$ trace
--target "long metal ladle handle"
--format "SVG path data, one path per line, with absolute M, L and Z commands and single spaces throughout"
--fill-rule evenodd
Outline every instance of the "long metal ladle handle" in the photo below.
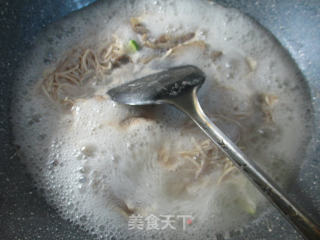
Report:
M 290 223 L 303 235 L 305 239 L 312 240 L 320 240 L 320 227 L 308 217 L 292 202 L 288 198 L 280 189 L 254 162 L 249 160 L 241 150 L 205 115 L 199 103 L 197 96 L 197 88 L 194 88 L 185 94 L 167 101 L 166 102 L 175 106 L 189 116 L 209 137 L 214 143 L 218 145 L 220 149 L 226 153 L 233 162 L 248 178 L 258 189 L 263 194 L 268 198 L 275 207 L 277 207 Z

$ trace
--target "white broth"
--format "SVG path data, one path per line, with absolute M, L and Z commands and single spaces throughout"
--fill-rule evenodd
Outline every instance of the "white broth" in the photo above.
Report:
M 16 86 L 12 117 L 15 140 L 23 160 L 39 188 L 43 190 L 48 202 L 57 208 L 62 217 L 105 239 L 132 239 L 165 239 L 211 239 L 214 234 L 242 227 L 258 218 L 267 208 L 265 200 L 231 163 L 186 116 L 169 106 L 130 107 L 113 103 L 105 93 L 111 88 L 140 77 L 172 67 L 187 64 L 198 66 L 206 75 L 206 81 L 199 92 L 200 102 L 210 118 L 249 156 L 283 187 L 287 186 L 298 171 L 303 159 L 304 146 L 309 137 L 308 120 L 309 98 L 302 79 L 295 64 L 276 40 L 256 23 L 235 9 L 228 9 L 209 1 L 142 1 L 119 1 L 110 5 L 107 1 L 81 11 L 55 24 L 42 35 L 20 72 L 20 80 Z M 160 229 L 148 230 L 147 218 L 153 215 L 158 221 Z M 175 229 L 163 225 L 165 218 L 171 214 Z

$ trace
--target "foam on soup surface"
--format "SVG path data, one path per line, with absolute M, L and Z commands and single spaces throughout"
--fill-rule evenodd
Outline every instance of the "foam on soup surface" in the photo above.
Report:
M 116 104 L 105 93 L 111 88 L 134 79 L 175 66 L 190 64 L 197 66 L 206 73 L 206 81 L 199 92 L 200 101 L 210 118 L 249 156 L 253 159 L 274 179 L 285 188 L 297 172 L 302 162 L 304 147 L 309 135 L 308 119 L 309 103 L 308 93 L 295 65 L 278 43 L 258 25 L 235 9 L 228 9 L 208 1 L 140 1 L 116 2 L 111 4 L 105 1 L 77 13 L 56 24 L 41 36 L 38 43 L 23 67 L 16 88 L 17 95 L 13 107 L 13 118 L 15 141 L 20 147 L 21 156 L 35 180 L 39 188 L 43 189 L 48 202 L 55 206 L 63 217 L 106 239 L 134 238 L 209 239 L 218 232 L 226 232 L 245 225 L 259 217 L 266 209 L 265 200 L 220 151 L 185 115 L 168 106 L 132 107 Z

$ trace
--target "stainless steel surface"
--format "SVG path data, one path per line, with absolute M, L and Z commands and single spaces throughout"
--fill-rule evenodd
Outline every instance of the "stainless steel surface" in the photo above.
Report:
M 173 68 L 135 80 L 112 89 L 108 91 L 111 99 L 119 103 L 131 105 L 169 104 L 174 106 L 190 117 L 206 134 L 229 158 L 234 164 L 257 188 L 283 215 L 304 237 L 305 239 L 314 240 L 320 239 L 320 227 L 312 220 L 294 203 L 290 200 L 277 184 L 240 150 L 204 113 L 201 107 L 197 96 L 197 92 L 205 80 L 204 74 L 201 70 L 194 66 L 182 66 Z
M 189 90 L 202 85 L 205 79 L 204 73 L 198 68 L 194 66 L 189 65 L 187 66 L 175 67 L 168 70 L 143 77 L 112 89 L 107 92 L 115 102 L 131 105 L 143 105 L 167 103 L 169 99 L 173 100 L 185 92 Z
M 15 148 L 12 144 L 12 138 L 10 120 L 10 105 L 12 93 L 12 83 L 17 80 L 15 73 L 22 60 L 27 57 L 28 50 L 32 48 L 38 33 L 44 30 L 48 25 L 61 19 L 73 12 L 85 7 L 97 0 L 0 0 L 0 133 L 0 238 L 8 240 L 15 239 L 59 239 L 70 240 L 93 239 L 90 235 L 60 218 L 56 211 L 48 205 L 34 185 L 15 153 Z M 310 96 L 313 108 L 310 113 L 314 120 L 314 127 L 312 139 L 307 147 L 307 153 L 298 176 L 292 182 L 292 187 L 289 193 L 291 198 L 303 203 L 303 207 L 320 222 L 320 123 L 320 43 L 320 0 L 217 0 L 215 1 L 226 6 L 236 8 L 249 15 L 276 37 L 296 63 L 301 71 L 296 73 L 304 77 L 306 85 L 310 88 Z M 227 235 L 219 234 L 216 239 L 249 240 L 257 239 L 270 240 L 276 240 L 280 239 L 293 240 L 301 239 L 276 211 L 270 210 L 261 217 L 250 224 L 244 229 L 238 229 Z M 98 7 L 109 4 L 112 0 L 102 0 L 92 5 Z M 57 29 L 57 37 L 63 30 Z

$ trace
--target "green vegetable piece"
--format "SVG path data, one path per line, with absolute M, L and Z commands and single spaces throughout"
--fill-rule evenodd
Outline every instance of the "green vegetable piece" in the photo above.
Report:
M 129 49 L 133 52 L 135 52 L 139 50 L 140 48 L 138 44 L 135 40 L 130 40 L 129 43 Z
M 237 201 L 240 207 L 244 210 L 251 215 L 254 215 L 256 212 L 256 205 L 253 201 L 249 199 L 245 196 L 241 196 L 238 200 L 237 198 L 238 201 Z

